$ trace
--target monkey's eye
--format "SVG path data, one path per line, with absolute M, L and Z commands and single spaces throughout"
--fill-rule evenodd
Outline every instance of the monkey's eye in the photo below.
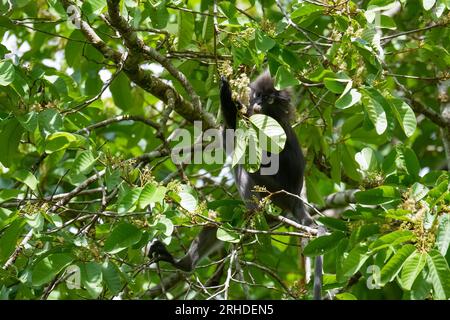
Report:
M 273 96 L 269 96 L 267 100 L 268 105 L 269 104 L 273 104 L 274 102 L 274 97 Z

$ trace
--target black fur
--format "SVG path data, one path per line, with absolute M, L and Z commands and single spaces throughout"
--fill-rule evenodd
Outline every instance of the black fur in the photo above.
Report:
M 262 175 L 259 169 L 256 173 L 249 173 L 240 165 L 236 166 L 235 171 L 235 181 L 242 199 L 251 207 L 254 197 L 259 198 L 267 195 L 256 193 L 251 191 L 255 185 L 262 186 L 271 192 L 275 192 L 283 190 L 296 195 L 300 195 L 302 189 L 305 164 L 304 158 L 296 136 L 290 125 L 291 112 L 290 97 L 288 90 L 279 91 L 275 89 L 273 81 L 268 72 L 265 72 L 256 79 L 250 86 L 250 105 L 247 111 L 247 117 L 257 113 L 261 113 L 269 116 L 275 119 L 283 128 L 286 134 L 287 138 L 285 146 L 279 155 L 279 170 L 273 175 Z M 284 194 L 272 196 L 271 200 L 278 206 L 284 210 L 293 214 L 302 224 L 310 225 L 313 221 L 305 210 L 302 201 L 295 197 Z M 236 119 L 238 107 L 231 99 L 231 91 L 228 83 L 225 78 L 222 78 L 221 85 L 221 97 L 222 113 L 226 128 L 231 129 L 236 129 Z
M 247 172 L 242 165 L 237 165 L 235 169 L 235 182 L 241 197 L 249 208 L 255 208 L 254 198 L 260 199 L 266 195 L 252 191 L 255 186 L 265 187 L 268 191 L 273 192 L 283 190 L 296 195 L 300 195 L 302 188 L 305 165 L 305 161 L 295 133 L 290 125 L 291 109 L 289 92 L 285 90 L 279 91 L 274 88 L 273 80 L 267 71 L 256 79 L 250 86 L 250 105 L 247 110 L 247 117 L 258 112 L 269 116 L 278 121 L 285 131 L 287 138 L 285 146 L 279 155 L 279 169 L 274 175 L 262 175 L 260 170 L 254 173 Z M 179 269 L 190 272 L 194 269 L 199 261 L 221 245 L 216 236 L 216 227 L 207 227 L 202 230 L 199 235 L 192 243 L 186 255 L 181 260 L 175 260 L 159 241 L 154 241 L 150 250 L 150 256 L 155 255 L 160 260 L 169 262 Z M 299 222 L 305 225 L 310 225 L 314 222 L 304 208 L 303 202 L 296 197 L 284 194 L 277 194 L 270 199 L 287 213 L 291 213 Z M 236 129 L 237 114 L 239 105 L 233 101 L 230 88 L 226 79 L 222 77 L 220 91 L 221 109 L 226 129 Z M 320 298 L 322 259 L 318 258 L 316 262 L 316 274 L 314 286 L 314 298 Z

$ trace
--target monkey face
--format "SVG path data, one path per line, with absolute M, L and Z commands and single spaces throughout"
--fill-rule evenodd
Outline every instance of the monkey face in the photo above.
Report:
M 260 113 L 267 114 L 268 108 L 272 105 L 273 105 L 276 99 L 275 93 L 268 93 L 270 94 L 260 92 L 253 90 L 252 90 L 250 98 L 250 109 L 249 111 L 253 114 L 254 114 Z
M 285 97 L 283 91 L 278 91 L 274 89 L 270 90 L 263 91 L 252 89 L 250 99 L 250 107 L 247 114 L 251 115 L 261 113 L 272 117 L 277 120 L 281 120 L 285 118 L 289 113 L 289 99 Z
M 250 107 L 248 111 L 249 116 L 256 113 L 264 114 L 269 116 L 280 122 L 289 121 L 290 107 L 290 93 L 286 90 L 275 90 L 273 79 L 268 72 L 265 72 L 257 78 L 254 82 L 250 84 L 251 91 L 250 94 Z

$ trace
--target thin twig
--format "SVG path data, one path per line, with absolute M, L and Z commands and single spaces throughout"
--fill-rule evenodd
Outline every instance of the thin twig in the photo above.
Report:
M 118 66 L 115 72 L 111 77 L 103 86 L 99 93 L 93 97 L 85 101 L 79 105 L 75 107 L 68 110 L 63 111 L 62 113 L 65 114 L 70 114 L 75 113 L 83 109 L 91 104 L 97 100 L 101 98 L 102 95 L 106 90 L 117 77 L 119 75 L 123 68 L 124 63 L 126 59 L 127 55 L 125 52 L 121 60 L 118 64 Z
M 401 36 L 410 34 L 415 33 L 426 31 L 434 28 L 443 27 L 447 26 L 449 23 L 442 23 L 440 24 L 433 24 L 423 28 L 420 28 L 397 33 L 392 35 L 386 36 L 381 38 L 382 41 L 392 40 L 393 39 Z
M 33 234 L 33 229 L 30 229 L 29 231 L 24 238 L 15 249 L 14 251 L 3 266 L 4 271 L 5 270 L 11 266 L 15 261 L 25 245 L 26 245 L 31 238 Z
M 176 10 L 187 12 L 194 14 L 197 14 L 206 16 L 215 17 L 216 15 L 212 14 L 208 12 L 203 12 L 197 11 L 182 7 L 178 7 L 171 5 L 166 5 L 167 8 L 170 8 Z M 225 16 L 218 14 L 217 14 L 217 17 L 220 18 L 226 18 Z
M 94 124 L 90 125 L 75 132 L 76 134 L 80 134 L 85 132 L 89 134 L 92 130 L 110 125 L 111 124 L 124 121 L 130 121 L 141 122 L 146 124 L 158 130 L 160 128 L 159 124 L 149 119 L 142 116 L 134 115 L 120 115 L 115 117 L 104 120 Z
M 288 23 L 288 25 L 292 26 L 295 29 L 303 34 L 313 46 L 316 50 L 321 56 L 323 60 L 324 61 L 328 60 L 327 59 L 320 48 L 319 47 L 316 43 L 308 34 L 304 29 L 300 27 L 292 21 L 290 17 L 279 0 L 276 0 L 277 5 L 280 10 Z
M 282 280 L 277 274 L 277 273 L 272 270 L 271 269 L 253 262 L 242 260 L 241 261 L 242 264 L 255 267 L 265 272 L 275 279 L 291 297 L 296 298 L 296 295 L 286 286 Z

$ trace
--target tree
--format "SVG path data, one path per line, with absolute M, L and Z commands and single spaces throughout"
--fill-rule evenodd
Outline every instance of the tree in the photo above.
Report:
M 324 290 L 332 299 L 450 299 L 450 194 L 449 190 L 450 142 L 449 68 L 450 64 L 449 0 L 293 1 L 169 1 L 122 1 L 116 0 L 58 1 L 0 0 L 0 147 L 0 297 L 8 299 L 139 298 L 267 298 L 310 299 L 311 286 L 302 267 L 299 250 L 302 237 L 312 238 L 303 253 L 308 256 L 324 255 Z M 176 163 L 171 156 L 179 145 L 175 133 L 181 128 L 195 133 L 194 121 L 199 121 L 203 130 L 219 126 L 218 79 L 224 74 L 235 80 L 236 89 L 265 68 L 274 76 L 277 89 L 293 87 L 296 116 L 294 127 L 307 156 L 306 197 L 329 234 L 317 238 L 311 230 L 287 223 L 275 231 L 268 229 L 265 214 L 280 215 L 268 198 L 261 202 L 259 211 L 248 217 L 233 185 L 229 163 Z M 167 264 L 155 264 L 144 253 L 152 239 L 159 238 L 179 257 L 205 223 L 219 226 L 218 237 L 228 243 L 223 251 L 205 261 L 191 274 L 179 274 L 173 287 L 162 288 L 158 285 L 173 272 Z M 184 141 L 186 149 L 204 148 L 208 143 L 196 140 Z M 237 143 L 245 151 L 247 145 Z

